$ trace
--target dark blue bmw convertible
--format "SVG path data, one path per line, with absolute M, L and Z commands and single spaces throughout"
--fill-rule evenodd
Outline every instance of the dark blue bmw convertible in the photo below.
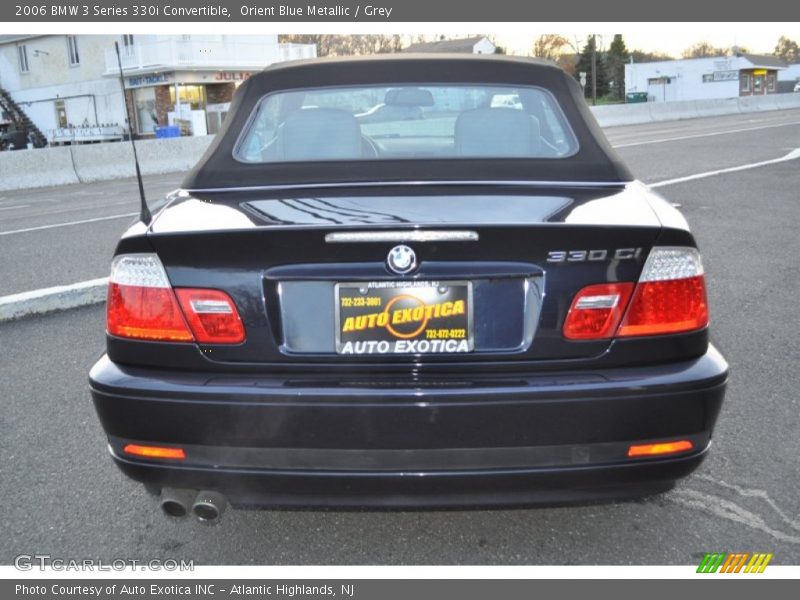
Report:
M 555 66 L 526 58 L 404 55 L 307 61 L 270 66 L 239 87 L 223 127 L 202 159 L 160 209 L 134 223 L 116 246 L 108 290 L 106 352 L 90 371 L 90 390 L 115 463 L 157 496 L 166 514 L 216 520 L 227 506 L 478 506 L 614 498 L 662 491 L 697 467 L 709 449 L 728 376 L 727 363 L 710 343 L 704 265 L 682 214 L 632 176 L 610 147 L 585 103 L 578 82 Z

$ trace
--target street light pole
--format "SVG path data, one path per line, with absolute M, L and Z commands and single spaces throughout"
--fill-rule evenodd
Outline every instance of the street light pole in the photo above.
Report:
M 597 66 L 596 51 L 596 36 L 594 33 L 592 36 L 592 55 L 591 59 L 592 79 L 592 104 L 596 106 L 597 94 L 597 79 L 596 70 Z

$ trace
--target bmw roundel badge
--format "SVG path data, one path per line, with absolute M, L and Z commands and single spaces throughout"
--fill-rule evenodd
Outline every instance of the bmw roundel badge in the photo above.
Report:
M 390 250 L 387 259 L 387 264 L 390 270 L 398 274 L 406 274 L 414 270 L 417 265 L 416 253 L 409 247 L 405 245 L 397 245 Z

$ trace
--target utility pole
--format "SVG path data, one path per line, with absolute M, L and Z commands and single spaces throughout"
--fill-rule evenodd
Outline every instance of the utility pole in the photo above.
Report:
M 597 67 L 596 48 L 596 36 L 594 33 L 592 36 L 592 55 L 591 59 L 592 81 L 592 104 L 596 106 L 597 94 L 597 80 L 596 71 Z

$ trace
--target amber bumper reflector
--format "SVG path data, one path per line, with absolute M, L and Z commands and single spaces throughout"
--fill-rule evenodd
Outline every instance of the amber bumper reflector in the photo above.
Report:
M 627 453 L 628 457 L 643 457 L 663 455 L 689 451 L 693 449 L 693 445 L 691 441 L 687 440 L 678 440 L 680 441 L 664 442 L 651 444 L 631 445 Z
M 186 458 L 183 448 L 148 446 L 133 444 L 127 444 L 123 449 L 124 453 L 149 458 L 172 459 L 182 460 Z

